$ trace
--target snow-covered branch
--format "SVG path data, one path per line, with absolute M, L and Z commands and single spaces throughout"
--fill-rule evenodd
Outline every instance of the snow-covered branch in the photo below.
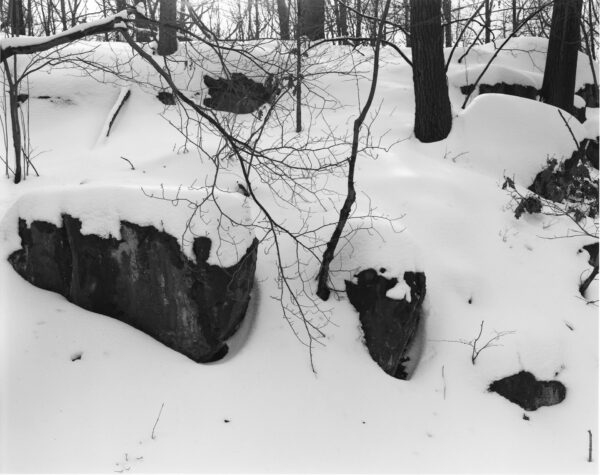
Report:
M 120 12 L 92 22 L 79 24 L 62 32 L 50 36 L 40 37 L 24 36 L 5 38 L 0 39 L 0 59 L 6 59 L 14 55 L 35 53 L 45 51 L 51 48 L 75 41 L 84 37 L 99 34 L 107 33 L 116 30 L 126 28 L 127 22 L 135 20 L 137 13 L 135 9 L 125 9 Z

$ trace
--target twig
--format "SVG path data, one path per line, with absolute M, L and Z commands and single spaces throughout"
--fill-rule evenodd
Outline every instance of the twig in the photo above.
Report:
M 446 397 L 446 385 L 445 372 L 445 368 L 443 364 L 442 368 L 442 372 L 443 388 L 443 398 L 445 401 Z
M 156 420 L 153 427 L 151 437 L 154 440 L 156 438 L 155 434 L 155 430 L 156 428 L 162 413 L 162 411 L 164 407 L 164 401 L 162 404 Z
M 592 431 L 590 430 L 588 430 L 589 442 L 588 457 L 588 461 L 590 464 L 593 460 L 592 455 L 593 446 L 592 439 Z
M 131 161 L 126 158 L 127 157 L 121 156 L 120 158 L 128 162 L 131 167 L 132 170 L 135 170 L 135 168 Z

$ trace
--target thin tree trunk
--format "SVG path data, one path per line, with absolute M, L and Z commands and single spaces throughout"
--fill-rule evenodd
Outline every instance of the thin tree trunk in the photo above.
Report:
M 362 17 L 360 13 L 362 13 L 362 0 L 356 0 L 356 11 L 360 12 L 356 14 L 356 28 L 355 33 L 356 33 L 355 37 L 361 37 L 362 35 Z
M 299 24 L 301 20 L 300 15 L 300 2 L 303 0 L 296 0 L 297 11 L 296 34 L 296 82 L 295 86 L 296 100 L 296 132 L 298 133 L 302 131 L 302 121 L 301 98 L 301 88 L 302 84 L 301 69 L 301 29 Z
M 10 70 L 10 67 L 6 59 L 2 59 L 9 90 L 9 105 L 10 111 L 13 142 L 13 147 L 15 158 L 14 183 L 19 184 L 22 178 L 21 157 L 21 132 L 18 114 L 18 109 L 19 105 L 17 96 L 18 92 L 17 86 Z M 14 60 L 14 71 L 17 71 L 16 64 L 17 60 L 15 55 Z
M 492 6 L 491 4 L 492 0 L 485 0 L 484 18 L 485 24 L 485 43 L 490 43 L 491 39 L 491 10 Z
M 451 4 L 451 0 L 443 0 L 443 5 L 442 3 L 444 18 L 445 27 L 444 25 L 445 37 L 445 47 L 452 47 L 452 25 Z
M 355 120 L 353 126 L 353 138 L 351 152 L 348 161 L 349 165 L 347 181 L 347 194 L 344 203 L 340 212 L 339 219 L 324 252 L 317 280 L 318 280 L 317 296 L 326 301 L 330 297 L 329 280 L 329 272 L 331 263 L 335 255 L 335 251 L 339 242 L 340 238 L 349 218 L 356 199 L 356 193 L 354 179 L 356 163 L 358 156 L 358 149 L 360 137 L 360 132 L 365 119 L 372 104 L 376 89 L 378 80 L 379 66 L 379 57 L 383 32 L 385 23 L 389 10 L 391 0 L 387 0 L 384 5 L 383 11 L 377 34 L 375 38 L 375 46 L 373 70 L 369 95 L 365 104 L 359 115 Z
M 412 42 L 411 41 L 411 37 L 409 33 L 410 31 L 410 0 L 404 0 L 403 6 L 404 10 L 404 28 L 406 32 L 406 47 L 411 47 Z
M 289 15 L 289 9 L 287 5 L 285 0 L 277 0 L 278 15 L 279 19 L 280 33 L 280 38 L 283 40 L 290 40 Z
M 63 31 L 67 30 L 68 29 L 67 20 L 66 9 L 65 0 L 60 0 L 60 5 L 61 11 L 60 11 L 62 26 L 63 24 Z
M 451 129 L 452 123 L 451 109 L 448 92 L 443 50 L 443 33 L 441 23 L 441 0 L 411 0 L 411 24 L 413 76 L 415 99 L 415 122 L 414 131 L 416 138 L 423 142 L 433 142 L 441 140 L 447 137 Z
M 570 113 L 574 113 L 573 104 L 578 54 L 581 42 L 580 33 L 580 24 L 582 5 L 582 0 L 555 0 L 553 12 L 541 95 L 544 102 L 560 108 Z
M 254 0 L 255 18 L 255 39 L 258 40 L 260 35 L 260 27 L 259 6 L 259 0 Z

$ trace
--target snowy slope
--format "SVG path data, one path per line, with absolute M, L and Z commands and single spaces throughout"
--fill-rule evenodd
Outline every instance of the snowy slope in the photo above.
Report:
M 411 381 L 396 380 L 383 373 L 370 358 L 362 342 L 357 313 L 342 294 L 323 305 L 330 310 L 324 345 L 315 348 L 316 375 L 311 371 L 307 350 L 293 335 L 278 301 L 274 247 L 261 243 L 254 296 L 244 342 L 231 356 L 215 364 L 199 365 L 121 322 L 74 307 L 60 296 L 33 287 L 19 277 L 5 261 L 10 246 L 3 240 L 0 264 L 0 470 L 12 472 L 134 472 L 300 472 L 598 472 L 597 462 L 587 463 L 588 429 L 597 435 L 598 307 L 586 303 L 577 293 L 581 275 L 588 272 L 587 255 L 577 252 L 590 238 L 555 239 L 573 227 L 567 220 L 541 216 L 514 218 L 509 194 L 501 189 L 504 176 L 515 176 L 517 185 L 527 186 L 549 157 L 570 157 L 574 144 L 555 108 L 523 99 L 493 95 L 476 97 L 464 112 L 458 84 L 450 84 L 455 115 L 451 137 L 440 143 L 422 144 L 412 137 L 413 98 L 411 69 L 391 50 L 385 49 L 370 134 L 382 139 L 376 158 L 361 153 L 357 170 L 358 216 L 373 208 L 383 218 L 374 223 L 372 232 L 360 231 L 333 263 L 336 286 L 365 265 L 385 266 L 392 276 L 417 267 L 427 273 L 426 313 L 421 360 Z M 100 45 L 94 54 L 109 63 L 119 58 L 123 75 L 112 84 L 65 69 L 30 77 L 31 140 L 41 153 L 35 162 L 41 177 L 30 177 L 17 187 L 5 179 L 0 186 L 0 215 L 23 194 L 56 186 L 83 193 L 103 187 L 185 187 L 208 184 L 214 170 L 209 154 L 219 148 L 218 138 L 205 132 L 201 152 L 187 143 L 172 124 L 180 123 L 174 108 L 166 108 L 154 97 L 160 82 L 141 61 L 126 62 L 130 52 L 122 45 Z M 312 52 L 306 62 L 313 62 L 312 104 L 327 103 L 329 108 L 313 117 L 313 125 L 305 134 L 318 139 L 329 128 L 346 135 L 358 110 L 357 86 L 362 104 L 367 94 L 370 50 L 366 47 L 348 57 L 347 50 L 328 47 Z M 565 402 L 530 413 L 526 421 L 521 408 L 486 390 L 491 381 L 525 369 L 542 379 L 558 379 L 568 390 Z M 265 184 L 256 180 L 256 195 L 292 224 L 302 218 L 299 210 L 313 208 L 316 222 L 333 216 L 343 197 L 329 192 L 317 206 L 310 198 L 294 207 L 275 200 Z M 544 50 L 542 39 L 524 39 L 498 63 L 519 77 Z M 95 143 L 130 71 L 150 85 L 131 85 L 131 96 L 119 114 L 108 139 Z M 503 331 L 510 332 L 471 363 L 470 348 L 456 341 L 474 339 L 483 320 L 485 339 Z M 203 98 L 202 71 L 179 69 L 176 80 Z M 344 176 L 320 176 L 319 189 L 344 192 Z M 218 184 L 225 191 L 233 191 L 240 171 L 231 163 Z M 598 125 L 598 110 L 588 109 L 589 125 L 571 124 L 578 139 Z M 467 58 L 475 69 L 494 52 L 475 47 Z M 326 69 L 347 71 L 354 63 L 363 74 L 359 79 L 343 74 L 320 74 Z M 236 117 L 240 135 L 247 134 L 256 117 Z M 206 50 L 205 70 L 218 73 L 220 67 Z M 295 261 L 295 247 L 283 241 L 284 260 Z M 317 265 L 306 256 L 306 275 L 315 274 Z M 264 47 L 265 58 L 278 48 L 271 44 Z M 450 75 L 465 66 L 451 64 Z

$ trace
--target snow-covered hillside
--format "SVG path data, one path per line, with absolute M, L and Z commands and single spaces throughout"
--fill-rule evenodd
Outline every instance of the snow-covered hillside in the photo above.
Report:
M 522 98 L 492 94 L 476 96 L 464 111 L 460 86 L 475 79 L 493 52 L 490 45 L 474 48 L 459 65 L 459 47 L 447 72 L 454 115 L 451 135 L 440 143 L 422 144 L 412 136 L 414 106 L 411 68 L 391 48 L 384 49 L 369 133 L 379 147 L 359 156 L 356 183 L 358 194 L 356 216 L 382 216 L 357 232 L 332 263 L 337 289 L 361 267 L 385 267 L 391 275 L 416 268 L 427 275 L 426 311 L 419 364 L 409 382 L 386 375 L 370 357 L 363 343 L 358 314 L 342 293 L 322 305 L 327 311 L 324 344 L 314 347 L 315 374 L 311 369 L 307 348 L 299 342 L 283 316 L 278 289 L 275 246 L 267 239 L 260 246 L 254 295 L 246 322 L 225 360 L 199 365 L 119 321 L 80 309 L 58 295 L 38 289 L 17 275 L 6 260 L 15 243 L 5 222 L 0 237 L 0 470 L 11 472 L 329 472 L 598 472 L 597 462 L 588 463 L 588 430 L 598 439 L 598 308 L 581 297 L 577 287 L 591 269 L 581 247 L 594 241 L 587 236 L 562 239 L 574 225 L 568 218 L 529 214 L 516 220 L 510 194 L 502 188 L 505 175 L 526 188 L 550 158 L 569 158 L 576 145 L 555 107 Z M 4 179 L 0 185 L 0 216 L 25 194 L 33 191 L 52 201 L 51 187 L 87 190 L 115 189 L 110 199 L 119 209 L 118 187 L 154 189 L 202 186 L 213 180 L 214 165 L 208 157 L 222 146 L 218 137 L 203 131 L 199 150 L 177 131 L 182 123 L 176 107 L 162 105 L 151 86 L 164 87 L 150 68 L 123 44 L 87 43 L 69 47 L 72 53 L 96 48 L 93 56 L 121 72 L 119 79 L 104 71 L 85 75 L 72 68 L 45 70 L 31 75 L 28 84 L 31 139 L 39 178 L 33 175 L 17 186 Z M 307 59 L 313 88 L 306 98 L 315 108 L 304 110 L 304 137 L 346 136 L 368 93 L 371 49 L 328 45 L 311 50 Z M 330 221 L 343 200 L 346 179 L 338 173 L 318 175 L 316 193 L 289 203 L 279 198 L 289 192 L 283 183 L 273 184 L 280 197 L 254 176 L 255 194 L 285 223 Z M 486 389 L 493 380 L 527 369 L 543 380 L 557 379 L 568 388 L 565 402 L 529 413 Z M 527 79 L 526 85 L 541 86 L 545 40 L 520 37 L 499 58 L 491 82 Z M 206 93 L 201 77 L 206 71 L 219 75 L 220 64 L 207 48 L 203 70 L 179 63 L 173 74 L 178 84 L 201 99 Z M 97 140 L 112 108 L 129 75 L 146 84 L 131 83 L 131 93 L 105 140 Z M 577 139 L 597 136 L 598 109 L 588 109 L 586 125 L 569 116 L 569 125 Z M 471 348 L 459 342 L 475 339 L 483 322 L 483 340 L 507 333 L 471 363 Z M 225 193 L 236 189 L 241 170 L 225 161 L 217 186 Z M 224 113 L 219 116 L 243 137 L 260 119 L 254 115 L 234 117 Z M 589 64 L 580 57 L 577 84 L 592 83 Z M 281 241 L 285 263 L 299 260 L 292 242 Z M 264 59 L 275 57 L 280 45 L 256 46 Z M 229 58 L 241 70 L 264 76 L 241 58 Z M 306 276 L 316 276 L 317 263 L 302 255 Z M 275 141 L 282 130 L 274 128 L 262 139 Z M 294 106 L 290 94 L 283 99 L 281 108 Z M 293 136 L 293 116 L 285 133 Z M 332 228 L 326 228 L 319 237 L 326 240 Z M 597 285 L 589 297 L 597 301 Z M 361 75 L 347 74 L 354 67 Z

